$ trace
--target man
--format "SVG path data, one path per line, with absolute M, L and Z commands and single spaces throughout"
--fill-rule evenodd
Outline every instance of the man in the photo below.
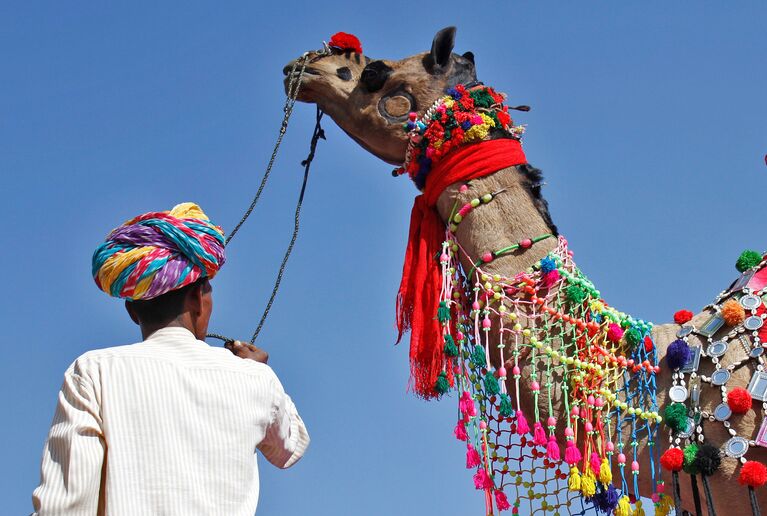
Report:
M 110 295 L 123 298 L 130 318 L 140 327 L 143 342 L 86 352 L 67 369 L 42 459 L 41 482 L 32 495 L 36 515 L 254 515 L 260 490 L 255 450 L 277 467 L 288 468 L 301 458 L 310 442 L 306 428 L 274 372 L 266 365 L 267 355 L 254 346 L 231 342 L 226 349 L 210 347 L 203 342 L 213 306 L 210 281 L 224 262 L 223 230 L 213 225 L 197 205 L 185 202 L 169 212 L 146 213 L 115 229 L 93 255 L 93 275 L 98 286 Z

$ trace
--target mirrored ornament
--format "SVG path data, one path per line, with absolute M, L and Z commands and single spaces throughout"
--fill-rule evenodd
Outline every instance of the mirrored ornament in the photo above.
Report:
M 685 365 L 679 371 L 686 374 L 691 373 L 697 371 L 700 363 L 701 351 L 701 346 L 689 346 L 690 355 Z
M 693 326 L 689 326 L 685 325 L 687 326 L 682 326 L 677 332 L 677 334 L 676 334 L 678 338 L 683 338 L 689 335 L 694 331 L 694 327 Z
M 752 310 L 757 309 L 762 303 L 761 299 L 757 296 L 752 294 L 748 294 L 740 298 L 739 302 L 745 309 Z
M 757 358 L 763 355 L 764 353 L 764 349 L 762 346 L 751 349 L 749 353 L 749 356 L 753 358 Z
M 763 319 L 759 316 L 751 316 L 746 318 L 742 325 L 747 329 L 752 331 L 757 330 L 763 325 Z
M 732 292 L 737 291 L 741 289 L 746 286 L 753 277 L 755 272 L 752 270 L 748 270 L 739 277 L 732 285 L 728 290 L 728 292 Z
M 761 424 L 759 431 L 755 440 L 755 444 L 763 447 L 767 447 L 767 416 L 765 416 Z
M 726 341 L 719 340 L 713 342 L 707 347 L 706 354 L 710 357 L 719 357 L 725 354 L 727 350 L 728 344 Z
M 729 419 L 732 414 L 730 407 L 725 403 L 720 403 L 714 410 L 714 416 L 716 420 L 721 421 L 725 421 Z
M 753 398 L 762 402 L 767 401 L 767 373 L 763 371 L 755 371 L 750 381 L 747 389 Z
M 691 408 L 695 409 L 699 406 L 701 389 L 700 391 L 700 378 L 696 376 L 696 377 L 691 379 L 689 383 L 689 396 L 690 400 Z
M 687 389 L 681 385 L 673 385 L 669 390 L 669 397 L 673 402 L 682 403 L 687 399 L 688 393 Z
M 739 436 L 735 436 L 730 439 L 726 442 L 724 446 L 725 454 L 730 457 L 737 458 L 743 457 L 748 450 L 749 445 L 747 440 Z
M 719 386 L 726 384 L 729 379 L 731 375 L 729 371 L 724 369 L 718 369 L 712 373 L 711 377 L 711 381 L 712 385 Z
M 698 333 L 705 337 L 711 337 L 724 325 L 724 321 L 723 317 L 719 314 L 715 314 L 709 318 L 698 331 Z
M 678 433 L 678 437 L 685 439 L 690 438 L 693 434 L 695 430 L 695 422 L 692 418 L 688 417 L 687 420 L 687 424 L 686 428 Z

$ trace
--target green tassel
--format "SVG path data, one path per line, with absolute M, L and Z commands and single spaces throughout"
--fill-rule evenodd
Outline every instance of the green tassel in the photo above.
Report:
M 741 254 L 737 260 L 736 267 L 739 272 L 744 272 L 749 269 L 759 264 L 762 259 L 762 255 L 756 251 L 752 250 L 744 250 Z
M 444 341 L 445 343 L 444 348 L 444 352 L 446 356 L 451 357 L 457 357 L 459 353 L 458 349 L 454 341 L 453 337 L 449 334 L 444 334 Z
M 480 345 L 476 345 L 470 359 L 472 364 L 478 367 L 486 367 L 486 357 L 484 348 Z
M 565 295 L 567 300 L 575 304 L 579 304 L 583 302 L 586 298 L 586 294 L 584 290 L 580 287 L 576 285 L 572 285 L 566 288 Z
M 442 394 L 447 393 L 450 387 L 446 372 L 442 371 L 439 375 L 434 388 L 437 393 Z
M 489 370 L 484 377 L 484 383 L 486 394 L 491 396 L 500 393 L 500 387 L 497 379 L 494 374 Z
M 448 306 L 446 301 L 440 301 L 437 313 L 437 317 L 440 323 L 444 323 L 450 320 L 451 316 L 450 315 L 450 310 Z
M 506 394 L 501 394 L 501 398 L 499 410 L 500 415 L 504 417 L 510 417 L 513 411 L 510 397 Z
M 682 403 L 672 403 L 665 408 L 664 415 L 664 423 L 668 426 L 676 433 L 686 429 L 687 425 L 687 409 Z
M 683 467 L 684 471 L 689 474 L 697 474 L 698 470 L 695 466 L 695 458 L 699 449 L 697 443 L 691 443 L 684 448 L 683 453 L 684 458 Z
M 632 327 L 625 332 L 625 336 L 626 340 L 632 348 L 637 346 L 642 340 L 642 335 L 640 331 L 636 328 Z

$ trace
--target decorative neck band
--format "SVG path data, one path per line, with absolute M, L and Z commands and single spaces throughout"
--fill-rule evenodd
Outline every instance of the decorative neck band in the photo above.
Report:
M 418 120 L 417 113 L 412 113 L 403 128 L 408 134 L 409 141 L 404 165 L 393 172 L 396 176 L 407 173 L 421 191 L 425 186 L 427 177 L 433 167 L 451 150 L 460 146 L 496 138 L 510 138 L 519 140 L 524 132 L 524 126 L 513 126 L 513 122 L 508 112 L 509 108 L 503 103 L 506 96 L 484 85 L 469 89 L 462 85 L 449 89 L 447 95 L 438 99 Z

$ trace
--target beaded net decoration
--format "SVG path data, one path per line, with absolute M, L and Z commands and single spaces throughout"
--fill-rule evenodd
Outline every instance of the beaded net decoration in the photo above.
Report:
M 664 484 L 658 483 L 656 435 L 659 421 L 655 396 L 656 352 L 650 335 L 651 325 L 610 308 L 593 285 L 575 265 L 565 239 L 560 237 L 557 248 L 529 270 L 510 278 L 483 272 L 482 260 L 466 275 L 456 258 L 462 251 L 453 236 L 455 217 L 439 257 L 444 278 L 438 317 L 443 324 L 446 358 L 453 358 L 454 387 L 459 393 L 459 418 L 454 431 L 457 438 L 467 444 L 467 468 L 475 470 L 474 486 L 486 493 L 487 514 L 511 509 L 514 514 L 545 512 L 581 514 L 590 506 L 599 511 L 623 516 L 644 514 L 638 490 L 638 446 L 646 438 L 651 459 L 648 473 L 653 478 L 655 514 L 667 514 L 673 502 L 662 494 Z M 526 414 L 519 400 L 532 396 L 533 413 Z M 436 388 L 444 393 L 450 389 L 445 370 Z M 520 242 L 518 249 L 533 246 L 533 240 Z M 617 465 L 618 478 L 612 478 L 613 465 Z M 564 457 L 558 441 L 566 441 Z
M 411 339 L 411 364 L 415 392 L 428 399 L 456 390 L 459 400 L 458 420 L 454 429 L 455 437 L 466 444 L 466 467 L 473 471 L 474 486 L 485 493 L 486 514 L 509 510 L 514 514 L 557 513 L 581 514 L 591 509 L 620 516 L 642 516 L 644 512 L 639 494 L 640 454 L 646 445 L 650 463 L 641 474 L 650 476 L 656 515 L 667 515 L 672 505 L 658 474 L 657 428 L 661 420 L 656 401 L 655 374 L 659 373 L 656 350 L 650 334 L 652 326 L 609 307 L 591 282 L 576 268 L 565 239 L 560 237 L 555 250 L 527 270 L 509 277 L 489 272 L 491 262 L 511 253 L 521 253 L 553 234 L 540 235 L 472 258 L 462 249 L 455 237 L 459 224 L 475 210 L 504 192 L 487 192 L 462 206 L 454 206 L 442 239 L 442 220 L 428 255 L 440 263 L 433 288 L 440 290 L 438 297 L 427 297 L 429 306 L 421 308 L 424 299 L 411 304 L 428 315 L 419 322 L 431 330 Z M 468 89 L 458 84 L 419 117 L 413 112 L 404 126 L 409 142 L 405 163 L 395 174 L 408 174 L 424 195 L 416 199 L 416 207 L 423 209 L 448 172 L 452 182 L 469 180 L 455 176 L 455 170 L 442 170 L 432 179 L 437 162 L 441 165 L 454 148 L 498 138 L 519 141 L 524 128 L 514 126 L 504 102 L 505 96 L 484 85 Z M 407 254 L 402 281 L 410 277 Z M 431 292 L 432 282 L 416 286 Z M 417 359 L 425 348 L 430 360 Z M 469 191 L 466 182 L 459 191 Z M 469 271 L 460 262 L 472 264 Z

